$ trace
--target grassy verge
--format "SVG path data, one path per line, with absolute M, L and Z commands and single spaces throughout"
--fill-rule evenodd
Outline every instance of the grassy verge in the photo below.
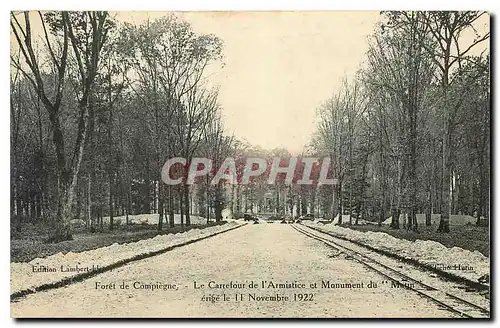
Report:
M 70 252 L 81 252 L 111 245 L 115 243 L 121 244 L 135 242 L 144 239 L 152 238 L 157 235 L 185 232 L 194 229 L 200 229 L 216 225 L 226 224 L 225 220 L 218 223 L 211 223 L 207 225 L 191 225 L 187 227 L 176 226 L 172 228 L 166 227 L 161 231 L 157 230 L 156 226 L 150 225 L 140 225 L 118 226 L 113 231 L 108 230 L 92 233 L 85 231 L 75 232 L 72 240 L 51 244 L 43 242 L 46 233 L 43 228 L 38 229 L 41 233 L 28 239 L 20 236 L 11 235 L 11 262 L 28 262 L 36 258 L 43 258 L 60 252 L 65 253 Z
M 451 226 L 450 229 L 450 233 L 436 233 L 437 226 L 433 225 L 429 226 L 419 226 L 418 232 L 408 231 L 405 229 L 392 229 L 389 227 L 384 225 L 380 227 L 376 225 L 361 225 L 355 226 L 341 225 L 351 229 L 366 232 L 364 231 L 384 232 L 398 238 L 413 241 L 418 239 L 423 240 L 430 240 L 438 242 L 448 247 L 458 247 L 472 251 L 476 250 L 480 252 L 485 256 L 489 256 L 490 249 L 489 238 L 489 229 L 486 227 L 480 227 L 473 225 Z

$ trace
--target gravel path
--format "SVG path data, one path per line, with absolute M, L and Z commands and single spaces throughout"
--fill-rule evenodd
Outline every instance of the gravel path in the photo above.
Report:
M 361 265 L 335 253 L 319 242 L 303 236 L 287 225 L 277 224 L 250 225 L 153 257 L 130 264 L 81 282 L 62 288 L 30 295 L 20 301 L 11 303 L 11 313 L 13 317 L 250 317 L 428 317 L 452 317 L 450 313 L 405 289 L 391 287 L 381 276 L 369 271 Z M 272 288 L 271 283 L 289 285 L 293 288 Z M 321 288 L 329 281 L 331 285 L 340 284 L 339 288 Z M 370 281 L 377 284 L 377 288 L 367 288 Z M 160 288 L 153 290 L 143 288 L 152 285 Z M 250 282 L 255 282 L 258 288 L 249 288 Z M 243 300 L 236 300 L 236 294 L 243 295 Z M 238 284 L 244 284 L 243 288 L 230 288 Z M 121 289 L 119 285 L 127 285 L 130 289 Z M 263 280 L 266 287 L 262 288 Z

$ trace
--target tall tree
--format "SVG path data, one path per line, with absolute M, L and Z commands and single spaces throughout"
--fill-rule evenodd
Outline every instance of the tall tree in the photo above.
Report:
M 460 107 L 460 102 L 456 103 L 450 94 L 450 87 L 455 83 L 454 74 L 454 70 L 461 66 L 462 62 L 468 60 L 467 56 L 477 45 L 489 39 L 490 31 L 480 34 L 474 27 L 474 23 L 487 13 L 478 11 L 456 12 L 428 12 L 422 14 L 423 19 L 436 45 L 434 48 L 425 47 L 431 53 L 440 73 L 439 78 L 442 100 L 439 104 L 443 114 L 442 164 L 443 162 L 442 175 L 441 219 L 438 232 L 449 232 L 449 221 L 451 210 L 451 204 L 450 185 L 452 184 L 454 163 L 453 153 L 455 152 L 453 141 L 456 130 L 457 113 Z M 464 32 L 473 30 L 476 35 L 476 37 L 464 47 L 461 36 Z
M 31 27 L 31 16 L 28 11 L 22 14 L 24 21 L 20 20 L 17 13 L 11 13 L 11 27 L 16 40 L 22 54 L 23 62 L 11 57 L 13 64 L 20 69 L 32 84 L 48 113 L 53 133 L 53 141 L 57 158 L 57 199 L 58 203 L 55 218 L 56 228 L 53 240 L 57 241 L 71 238 L 70 219 L 80 167 L 82 160 L 88 128 L 89 99 L 93 89 L 101 52 L 110 26 L 110 21 L 107 12 L 82 12 L 38 13 L 43 29 L 43 38 L 48 51 L 50 65 L 57 73 L 53 89 L 50 90 L 46 87 L 42 76 L 45 68 L 41 59 L 36 56 L 33 41 L 35 37 Z M 77 65 L 81 86 L 78 98 L 79 117 L 77 135 L 72 154 L 67 156 L 65 152 L 65 139 L 63 134 L 60 109 L 63 98 L 64 83 L 70 54 L 74 58 Z M 62 44 L 58 55 L 54 44 Z

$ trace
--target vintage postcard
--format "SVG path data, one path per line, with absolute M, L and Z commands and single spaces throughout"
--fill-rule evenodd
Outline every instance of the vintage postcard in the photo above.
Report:
M 365 11 L 183 12 L 11 11 L 10 16 L 10 296 L 11 316 L 15 318 L 432 318 L 490 319 L 490 187 L 491 163 L 490 14 L 478 11 Z

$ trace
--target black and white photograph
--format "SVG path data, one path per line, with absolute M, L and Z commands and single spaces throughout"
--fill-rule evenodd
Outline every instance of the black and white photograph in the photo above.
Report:
M 490 29 L 491 14 L 487 11 L 415 10 L 344 11 L 108 11 L 14 10 L 9 13 L 10 31 L 10 312 L 11 318 L 64 318 L 369 319 L 491 319 L 491 167 L 492 139 Z

